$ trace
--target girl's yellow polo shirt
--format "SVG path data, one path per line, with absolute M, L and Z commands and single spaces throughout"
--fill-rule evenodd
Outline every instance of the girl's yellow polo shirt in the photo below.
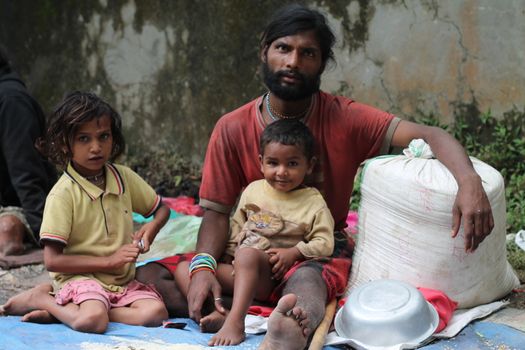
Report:
M 127 167 L 108 163 L 105 167 L 106 185 L 105 191 L 94 185 L 77 173 L 70 164 L 50 192 L 46 200 L 40 234 L 41 242 L 51 241 L 58 242 L 64 245 L 64 254 L 75 255 L 108 256 L 124 245 L 132 242 L 133 227 L 132 212 L 136 212 L 146 217 L 152 215 L 160 205 L 161 199 L 149 185 L 137 174 Z M 112 273 L 97 272 L 80 274 L 50 273 L 54 281 L 55 292 L 67 282 L 74 279 L 95 279 L 105 288 L 110 291 L 119 292 L 134 278 L 135 270 L 134 264 L 127 264 Z

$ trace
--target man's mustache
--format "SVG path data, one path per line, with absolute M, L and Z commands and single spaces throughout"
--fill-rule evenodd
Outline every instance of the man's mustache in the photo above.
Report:
M 277 71 L 275 74 L 278 78 L 285 77 L 293 78 L 298 80 L 303 81 L 305 80 L 305 76 L 302 74 L 296 71 L 290 70 L 279 70 L 281 71 Z

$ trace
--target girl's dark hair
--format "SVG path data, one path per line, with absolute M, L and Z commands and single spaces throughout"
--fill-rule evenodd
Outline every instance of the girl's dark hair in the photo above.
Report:
M 275 12 L 261 35 L 260 46 L 261 51 L 265 50 L 270 46 L 273 41 L 282 37 L 293 35 L 298 33 L 312 30 L 316 33 L 320 47 L 323 65 L 323 68 L 329 60 L 334 60 L 334 54 L 332 48 L 335 43 L 335 37 L 324 16 L 319 12 L 298 4 L 292 4 L 283 7 Z
M 110 105 L 95 94 L 90 92 L 85 92 L 75 91 L 66 95 L 62 102 L 52 111 L 50 125 L 47 131 L 47 154 L 52 161 L 59 166 L 65 168 L 72 157 L 72 144 L 76 133 L 80 125 L 93 120 L 107 115 L 111 121 L 111 129 L 113 141 L 112 152 L 110 159 L 112 162 L 125 150 L 125 141 L 121 131 L 122 126 L 121 117 Z
M 310 161 L 314 155 L 314 138 L 308 127 L 300 121 L 296 119 L 280 119 L 268 125 L 264 130 L 260 138 L 260 154 L 264 156 L 264 151 L 266 146 L 271 143 L 274 142 L 286 145 L 293 145 L 302 148 L 304 155 Z

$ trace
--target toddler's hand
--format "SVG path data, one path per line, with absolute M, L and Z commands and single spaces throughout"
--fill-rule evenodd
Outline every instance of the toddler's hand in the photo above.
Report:
M 271 248 L 266 250 L 266 253 L 270 255 L 269 261 L 272 266 L 273 279 L 278 280 L 282 279 L 287 271 L 292 267 L 294 263 L 302 258 L 302 254 L 300 252 L 295 246 L 291 248 Z

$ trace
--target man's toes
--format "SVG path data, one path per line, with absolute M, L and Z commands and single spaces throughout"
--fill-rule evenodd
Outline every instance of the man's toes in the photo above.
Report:
M 277 310 L 282 313 L 286 313 L 292 310 L 294 307 L 297 301 L 297 297 L 293 294 L 288 294 L 280 298 L 276 307 Z

